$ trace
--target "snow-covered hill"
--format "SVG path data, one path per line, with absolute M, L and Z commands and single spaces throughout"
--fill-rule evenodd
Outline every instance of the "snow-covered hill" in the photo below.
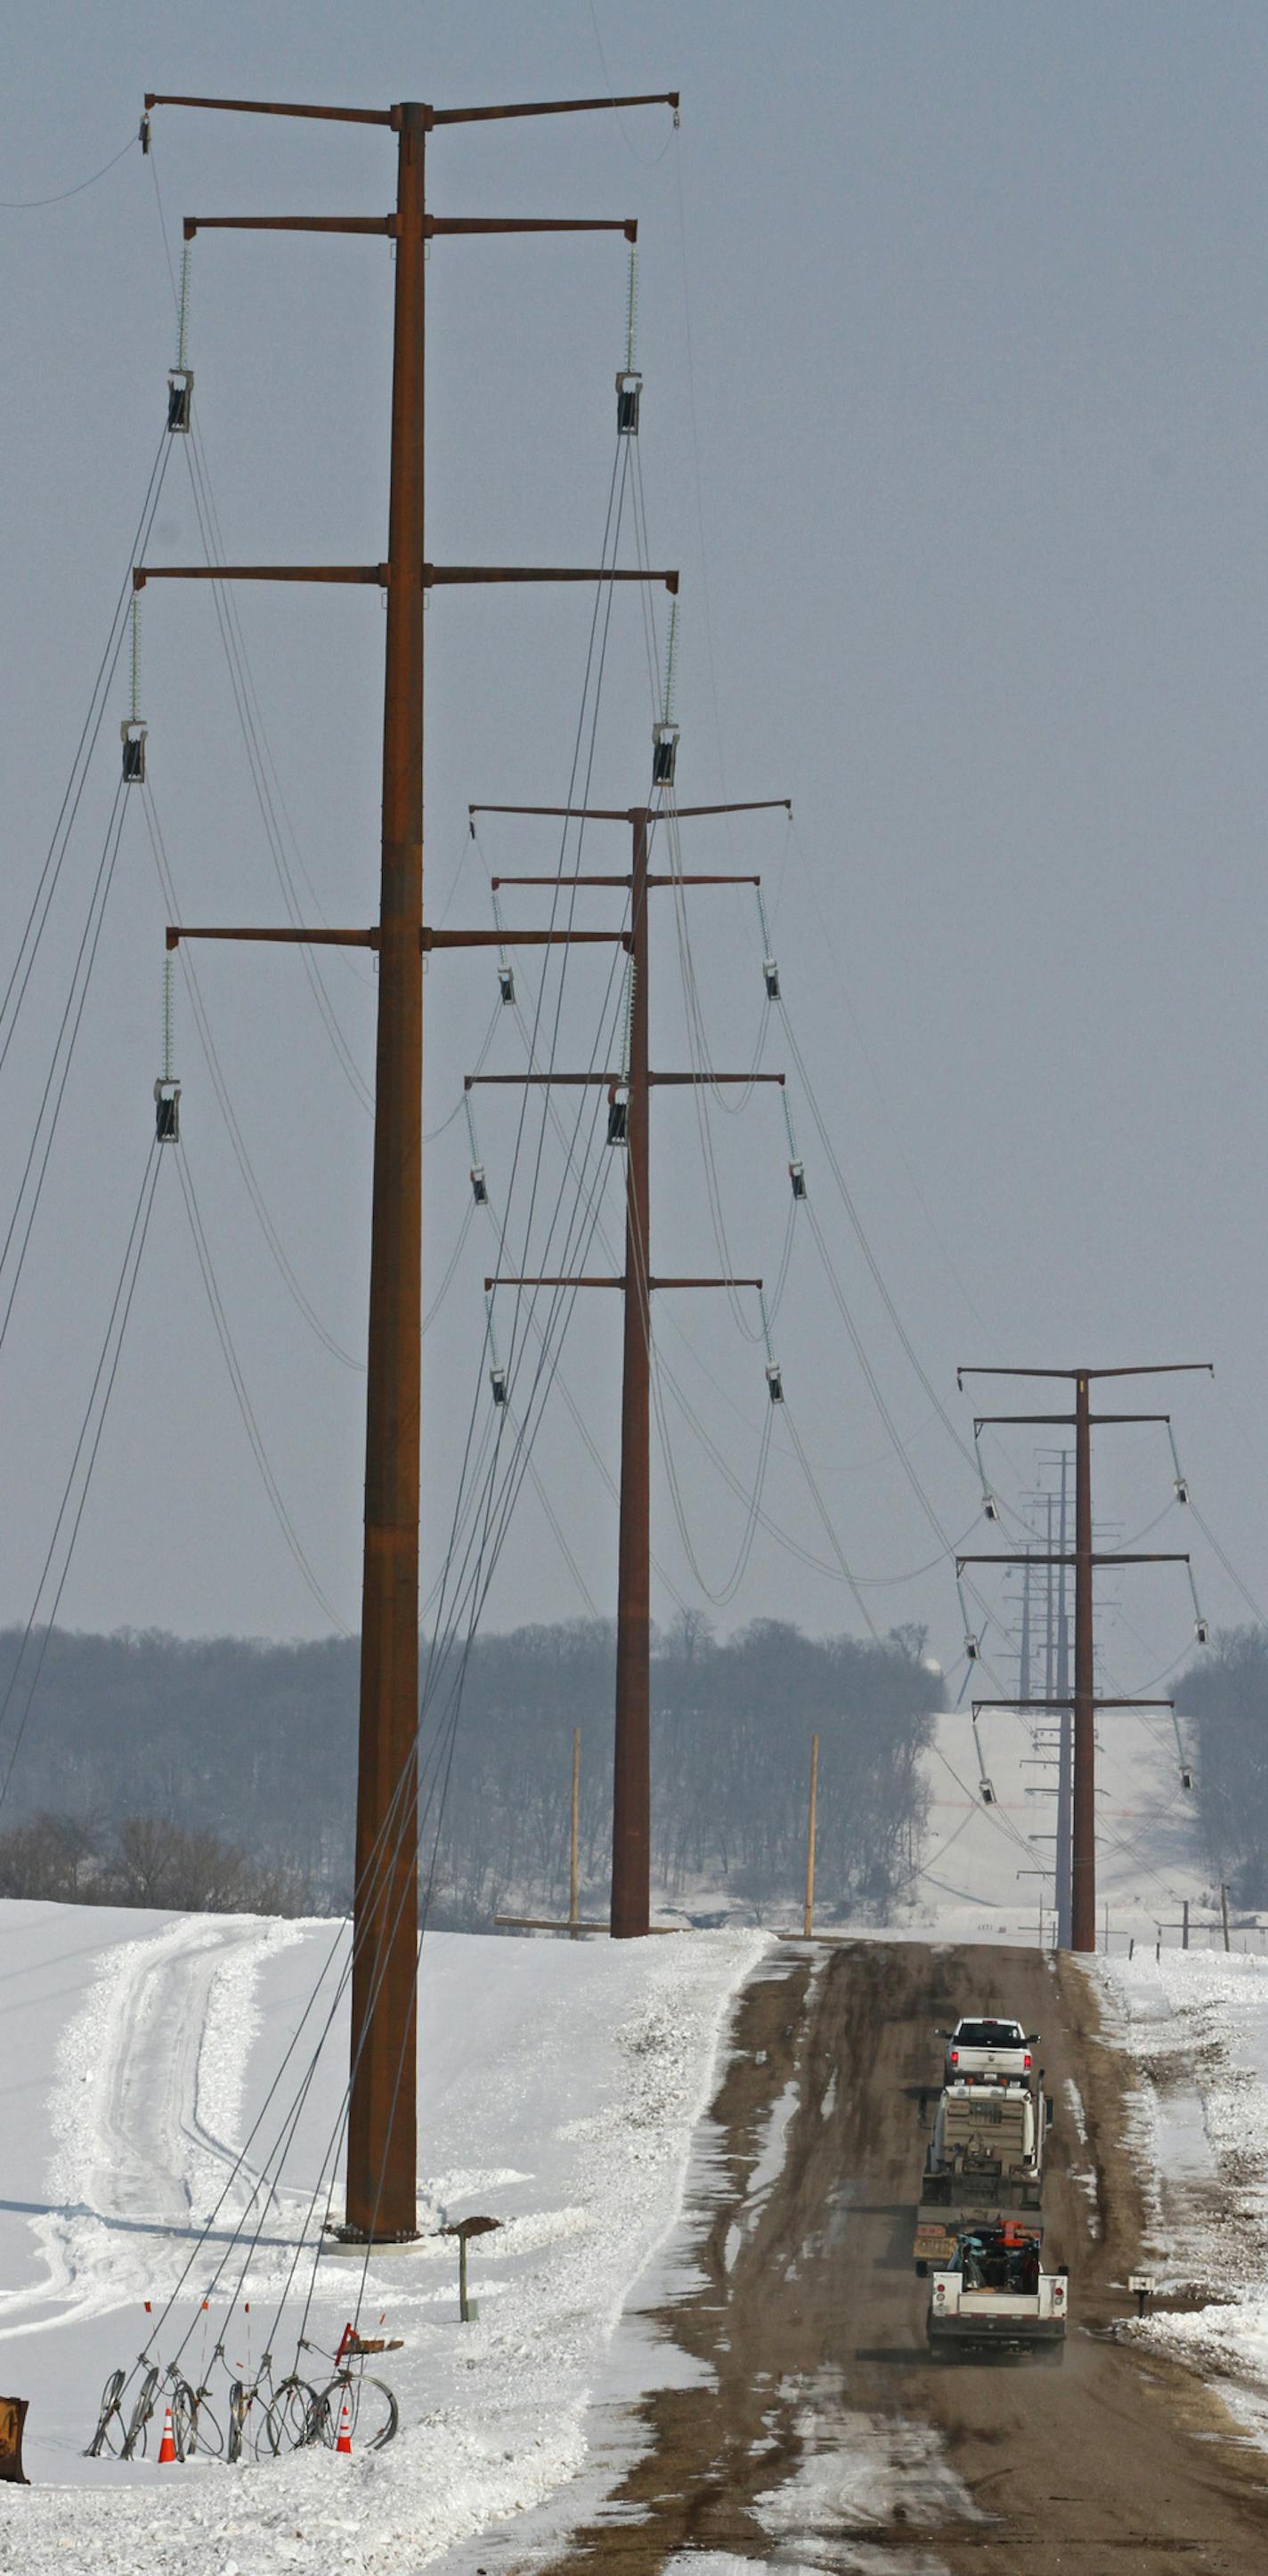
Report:
M 1031 1873 L 1051 1865 L 1055 1824 L 1054 1771 L 1036 1763 L 1031 1724 L 1014 1712 L 983 1713 L 975 1738 L 968 1710 L 938 1717 L 924 1772 L 929 1798 L 927 1829 L 915 1853 L 919 1893 L 904 1928 L 935 1927 L 951 1938 L 1036 1941 L 1043 1903 L 1043 1940 L 1052 1940 L 1052 1884 Z M 1183 1900 L 1193 1907 L 1195 1925 L 1211 1916 L 1211 1873 L 1199 1846 L 1194 1792 L 1184 1788 L 1174 1730 L 1164 1712 L 1145 1719 L 1132 1713 L 1104 1712 L 1097 1721 L 1098 1942 L 1117 1955 L 1132 1941 L 1153 1945 L 1161 1922 L 1167 1943 L 1178 1942 Z M 983 1771 L 996 1794 L 990 1806 L 980 1796 Z
M 146 2462 L 84 2459 L 106 2374 L 146 2353 L 209 2381 L 222 2427 L 230 2373 L 250 2377 L 271 2349 L 277 2378 L 295 2363 L 319 2382 L 362 2290 L 362 2262 L 311 2250 L 327 2196 L 321 2175 L 346 2082 L 347 2018 L 338 2008 L 313 2072 L 309 2065 L 347 1944 L 333 1926 L 3 1904 L 5 2071 L 0 2097 L 0 2388 L 29 2397 L 28 2491 L 5 2489 L 6 2562 L 39 2576 L 54 2568 L 146 2576 L 270 2576 L 274 2569 L 412 2569 L 441 2546 L 545 2495 L 580 2463 L 582 2410 L 600 2382 L 607 2340 L 631 2285 L 672 2223 L 730 1996 L 764 1945 L 756 1933 L 700 1935 L 613 1947 L 433 1936 L 426 1943 L 420 2030 L 423 2223 L 481 2211 L 502 2226 L 471 2249 L 479 2322 L 458 2324 L 454 2243 L 435 2234 L 409 2253 L 375 2259 L 364 2285 L 360 2331 L 404 2337 L 381 2366 L 402 2400 L 403 2431 L 374 2459 L 307 2452 L 257 2468 L 201 2460 L 168 2470 Z M 293 2140 L 277 2188 L 256 2188 L 274 2140 L 294 2120 Z

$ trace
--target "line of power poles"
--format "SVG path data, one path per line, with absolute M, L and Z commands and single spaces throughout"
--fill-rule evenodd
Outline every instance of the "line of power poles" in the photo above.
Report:
M 1094 1575 L 1101 1566 L 1190 1562 L 1187 1552 L 1096 1551 L 1092 1539 L 1091 1428 L 1137 1422 L 1170 1425 L 1169 1414 L 1091 1413 L 1091 1386 L 1094 1381 L 1199 1370 L 1212 1374 L 1210 1363 L 1182 1363 L 1124 1368 L 959 1368 L 956 1380 L 978 1375 L 1068 1381 L 1074 1388 L 1074 1413 L 1015 1414 L 975 1418 L 975 1438 L 984 1428 L 1009 1425 L 1073 1428 L 1075 1436 L 1075 1543 L 1073 1551 L 1065 1547 L 956 1555 L 957 1574 L 968 1564 L 1075 1568 L 1074 1687 L 1044 1698 L 974 1701 L 974 1716 L 986 1709 L 1067 1707 L 1072 1715 L 1072 1782 L 1070 1948 L 1087 1953 L 1096 1949 L 1095 1721 L 1098 1710 L 1173 1707 L 1169 1699 L 1100 1697 L 1095 1693 Z
M 348 2155 L 344 2236 L 354 2241 L 402 2241 L 416 2235 L 417 1763 L 419 1684 L 423 959 L 429 950 L 501 945 L 501 932 L 433 930 L 423 919 L 424 610 L 432 587 L 453 583 L 653 581 L 677 591 L 676 571 L 431 564 L 424 531 L 425 264 L 431 241 L 444 236 L 612 231 L 636 238 L 630 219 L 435 217 L 425 207 L 426 138 L 436 128 L 526 116 L 666 105 L 677 114 L 678 93 L 449 109 L 414 101 L 372 110 L 149 93 L 145 115 L 160 104 L 373 126 L 396 136 L 397 182 L 395 209 L 380 217 L 187 217 L 185 239 L 205 228 L 378 236 L 392 242 L 395 258 L 388 549 L 386 560 L 357 566 L 137 566 L 134 587 L 156 578 L 374 584 L 386 593 L 381 874 L 378 924 L 363 929 L 168 929 L 169 948 L 191 935 L 363 946 L 378 953 L 378 989 Z M 569 938 L 629 944 L 627 933 L 517 931 L 515 942 L 544 945 Z

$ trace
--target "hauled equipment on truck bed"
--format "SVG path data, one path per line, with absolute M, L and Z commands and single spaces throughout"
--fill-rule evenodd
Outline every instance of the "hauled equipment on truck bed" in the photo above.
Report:
M 1051 2274 L 1042 2269 L 1042 2228 L 1037 2223 L 1009 2220 L 997 2225 L 980 2225 L 958 2231 L 951 2261 L 932 2275 L 926 2333 L 931 2354 L 942 2357 L 959 2352 L 994 2350 L 1031 2351 L 1055 2364 L 1062 2360 L 1067 2323 L 1068 2278 L 1065 2266 Z
M 1009 2213 L 1038 2211 L 1041 2205 L 1045 2137 L 1052 2115 L 1051 2099 L 1019 2082 L 965 2082 L 948 2085 L 941 2094 L 926 2159 L 917 2214 L 913 2252 L 919 2276 L 951 2259 L 958 2231 L 974 2223 L 1001 2223 Z

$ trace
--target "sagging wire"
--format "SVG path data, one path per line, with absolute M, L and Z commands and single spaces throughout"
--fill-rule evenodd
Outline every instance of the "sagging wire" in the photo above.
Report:
M 26 211 L 43 209 L 69 200 L 93 187 L 135 149 L 142 138 L 138 133 L 129 138 L 129 142 L 104 165 L 87 179 L 52 195 L 32 200 L 0 200 L 0 211 Z
M 789 816 L 789 834 L 801 863 L 802 871 L 819 923 L 827 952 L 835 972 L 839 991 L 883 1113 L 889 1125 L 904 1170 L 946 1270 L 964 1302 L 966 1309 L 989 1342 L 998 1337 L 982 1316 L 943 1239 L 907 1153 L 888 1092 L 855 1007 L 848 981 L 844 974 L 808 856 L 797 827 L 795 817 Z
M 1172 1425 L 1168 1420 L 1167 1427 L 1174 1469 L 1174 1497 L 1177 1502 L 1191 1509 L 1193 1517 L 1224 1570 L 1260 1625 L 1266 1624 L 1265 1613 L 1234 1567 L 1210 1526 L 1192 1500 L 1190 1483 L 1182 1467 Z M 1209 1643 L 1209 1625 L 1201 1617 L 1195 1588 L 1194 1593 L 1195 1614 L 1199 1628 L 1198 1643 Z
M 748 1487 L 739 1479 L 708 1434 L 680 1384 L 664 1360 L 657 1345 L 652 1342 L 653 1384 L 662 1378 L 712 1466 L 747 1511 L 752 1500 Z M 766 1512 L 758 1508 L 758 1522 L 767 1535 L 809 1569 L 836 1581 L 840 1567 L 828 1563 L 791 1536 Z M 944 1558 L 940 1557 L 895 1576 L 855 1577 L 856 1582 L 868 1588 L 887 1588 L 917 1579 Z M 617 1491 L 573 1406 L 574 1419 L 612 1494 Z M 617 1267 L 620 1255 L 600 1221 L 596 1235 L 609 1262 Z M 569 1141 L 562 1121 L 551 1103 L 550 1115 L 566 1158 L 570 1153 Z M 531 1069 L 535 1066 L 530 1031 L 517 1007 L 517 1015 Z M 657 1420 L 663 1447 L 670 1449 L 666 1419 L 662 1413 Z M 680 1607 L 685 1607 L 661 1565 L 657 1571 Z M 675 1324 L 675 1329 L 700 1366 L 698 1355 L 681 1327 Z M 716 1393 L 731 1402 L 707 1368 L 705 1372 Z M 971 1523 L 952 1544 L 960 1546 L 970 1533 Z M 771 1305 L 772 1316 L 777 1309 L 778 1296 Z M 869 1473 L 876 1461 L 867 1462 Z
M 495 926 L 499 933 L 497 972 L 500 1005 L 509 1007 L 514 1004 L 516 996 L 514 970 L 507 951 L 504 927 L 498 889 L 491 885 L 490 896 Z
M 975 1423 L 973 1434 L 973 1444 L 982 1492 L 982 1513 L 989 1522 L 998 1522 L 1000 1518 L 999 1504 L 993 1492 L 981 1454 L 979 1433 Z
M 572 1551 L 561 1523 L 551 1501 L 540 1472 L 529 1451 L 526 1455 L 527 1470 L 539 1503 L 554 1536 L 562 1557 L 591 1618 L 598 1621 L 601 1615 Z M 514 1412 L 508 1406 L 508 1417 L 514 1430 L 517 1421 Z
M 0 1070 L 4 1066 L 30 980 L 82 798 L 127 627 L 128 608 L 133 596 L 132 567 L 143 555 L 161 497 L 170 451 L 164 432 L 156 451 L 124 574 L 55 823 L 0 1006 L 0 1031 L 9 1023 L 0 1048 Z
M 366 1361 L 347 1349 L 328 1328 L 308 1297 L 273 1218 L 235 1110 L 211 1026 L 190 945 L 183 943 L 180 951 L 184 978 L 201 1046 L 218 1105 L 248 1198 L 272 1259 L 289 1296 L 318 1341 L 343 1366 L 364 1374 Z M 142 806 L 160 887 L 172 922 L 180 925 L 180 908 L 151 780 L 147 779 L 142 792 Z
M 7 1719 L 67 1516 L 71 1513 L 66 1549 L 0 1791 L 0 1808 L 6 1800 L 74 1555 L 122 1353 L 150 1222 L 161 1159 L 153 1139 L 149 1147 L 106 1327 L 83 1418 L 41 1572 L 0 1709 L 0 1732 Z M 83 1466 L 78 1497 L 72 1512 L 72 1497 Z
M 0 1347 L 7 1335 L 45 1183 L 117 865 L 126 806 L 122 780 L 116 786 L 114 802 L 72 970 L 69 990 L 54 1040 L 47 1073 L 11 1215 L 0 1253 L 0 1275 L 7 1264 L 26 1200 L 25 1222 L 12 1270 L 4 1312 L 0 1322 Z M 32 1191 L 26 1196 L 38 1154 L 39 1162 Z
M 963 1650 L 969 1665 L 981 1659 L 981 1647 L 979 1634 L 974 1630 L 962 1579 L 956 1575 L 956 1586 L 961 1612 L 964 1631 Z
M 747 1571 L 757 1531 L 763 1517 L 761 1509 L 771 1445 L 773 1414 L 768 1408 L 759 1445 L 759 1455 L 751 1494 L 745 1494 L 736 1478 L 733 1487 L 746 1506 L 746 1517 L 733 1567 L 720 1586 L 711 1585 L 702 1568 L 691 1534 L 670 1438 L 661 1385 L 661 1374 L 652 1344 L 649 1348 L 652 1401 L 670 1498 L 684 1553 L 699 1587 L 715 1607 L 725 1607 L 735 1595 Z
M 608 581 L 596 585 L 565 807 L 574 808 L 585 733 L 587 707 L 593 699 L 581 805 L 588 806 L 616 584 Z M 618 437 L 610 483 L 600 563 L 606 569 L 609 545 L 615 561 L 624 507 L 630 446 L 638 443 Z M 530 1105 L 530 1091 L 525 1087 L 517 1120 L 512 1164 L 503 1217 L 496 1268 L 502 1271 Z M 526 1247 L 530 1239 L 540 1182 L 548 1112 L 544 1106 L 538 1130 L 523 1232 Z M 554 1071 L 571 943 L 563 941 L 547 1057 L 547 1071 Z M 532 1055 L 536 1057 L 546 999 L 551 952 L 549 948 L 535 995 L 532 1028 Z M 556 928 L 563 892 L 562 884 L 552 887 L 549 928 Z M 513 1362 L 523 1292 L 516 1292 L 509 1360 Z M 565 818 L 561 834 L 559 876 L 563 879 L 569 827 Z M 566 927 L 572 929 L 578 890 L 574 881 L 566 910 Z M 573 1134 L 579 1136 L 585 1109 L 584 1087 L 580 1092 Z M 579 825 L 575 874 L 579 874 L 585 826 Z M 557 1221 L 559 1197 L 551 1226 Z M 609 972 L 609 993 L 615 968 Z
M 213 1266 L 185 1146 L 177 1156 L 178 1171 L 196 1256 L 214 1325 L 248 1441 L 272 1509 L 290 1553 L 311 1596 L 335 1629 L 346 1638 L 354 1633 L 340 1617 L 322 1587 L 294 1527 L 271 1464 L 237 1353 Z
M 261 766 L 256 792 L 279 810 L 289 838 L 296 865 L 312 899 L 319 921 L 327 922 L 319 897 L 302 855 L 271 748 L 235 598 L 225 585 L 212 583 L 218 614 L 233 686 L 235 676 L 234 651 Z M 189 438 L 187 455 L 193 498 L 207 563 L 225 561 L 225 548 L 211 480 L 205 438 L 199 433 Z M 156 158 L 147 140 L 157 217 L 176 319 L 181 367 L 192 391 L 193 375 L 185 363 L 190 244 L 185 246 L 179 283 L 173 259 Z M 373 970 L 363 971 L 353 951 L 340 947 L 335 953 L 359 983 L 373 982 Z M 288 865 L 280 838 L 270 846 L 280 881 L 284 880 Z M 192 427 L 188 398 L 184 421 L 169 420 L 168 427 Z M 336 1023 L 336 1053 L 346 1044 Z M 353 1089 L 361 1077 L 352 1064 Z M 226 633 L 226 624 L 233 637 L 232 651 Z
M 562 1373 L 557 1370 L 556 1379 L 559 1391 L 576 1429 L 612 1500 L 619 1500 L 619 1488 Z M 680 1610 L 686 1610 L 687 1605 L 664 1565 L 653 1554 L 652 1563 L 659 1580 Z M 595 1237 L 610 1262 L 616 1264 L 618 1255 L 600 1217 L 596 1217 Z M 550 1101 L 550 1117 L 556 1136 L 567 1159 L 570 1150 L 567 1133 L 555 1105 Z M 517 1017 L 531 1067 L 532 1062 L 531 1043 L 528 1025 L 517 1005 Z M 543 1328 L 536 1318 L 535 1308 L 530 1304 L 527 1309 L 528 1329 L 540 1340 Z M 488 1213 L 496 1237 L 498 1229 L 498 1220 L 490 1202 Z M 474 1149 L 474 1129 L 470 1129 Z
M 261 725 L 236 602 L 230 596 L 231 585 L 216 577 L 209 584 L 252 786 L 281 895 L 293 929 L 304 928 L 301 906 L 283 841 L 261 739 Z M 336 1060 L 354 1096 L 368 1115 L 373 1113 L 373 1090 L 362 1075 L 329 995 L 312 949 L 300 942 L 298 953 L 308 986 Z M 199 439 L 195 433 L 186 443 L 191 490 L 205 561 L 214 575 L 223 563 L 223 552 L 211 511 Z
M 785 1423 L 809 1490 L 831 1548 L 836 1557 L 843 1578 L 852 1595 L 872 1639 L 879 1646 L 883 1641 L 841 1546 L 834 1522 L 816 1482 L 793 1417 L 785 1403 Z

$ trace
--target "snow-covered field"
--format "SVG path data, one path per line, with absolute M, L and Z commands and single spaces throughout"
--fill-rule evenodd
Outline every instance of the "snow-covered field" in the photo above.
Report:
M 222 2424 L 230 2369 L 249 2377 L 271 2348 L 276 2376 L 293 2367 L 298 2332 L 312 2340 L 305 2375 L 320 2381 L 361 2287 L 362 2263 L 311 2251 L 326 2195 L 313 2196 L 346 2081 L 347 2017 L 337 2012 L 302 2105 L 279 2187 L 256 2194 L 248 2233 L 259 2237 L 245 2274 L 238 2220 L 308 2066 L 317 2012 L 301 2019 L 318 1979 L 321 2018 L 340 1965 L 333 1926 L 0 1905 L 6 2045 L 0 2104 L 0 2388 L 31 2398 L 25 2453 L 32 2487 L 5 2491 L 7 2565 L 131 2576 L 268 2576 L 281 2569 L 410 2570 L 490 2521 L 538 2503 L 582 2464 L 584 2421 L 624 2299 L 677 2217 L 690 2147 L 734 1991 L 765 1946 L 762 1934 L 733 1932 L 613 1946 L 429 1936 L 420 2018 L 420 2190 L 424 2225 L 480 2210 L 502 2226 L 471 2249 L 478 2322 L 458 2323 L 454 2244 L 435 2235 L 370 2267 L 360 2329 L 405 2338 L 381 2366 L 401 2401 L 401 2434 L 374 2460 L 311 2452 L 235 2467 L 210 2459 L 161 2470 L 149 2462 L 86 2461 L 105 2376 L 149 2348 L 197 2381 L 222 2342 L 225 2360 L 208 2371 Z M 292 2039 L 296 2044 L 272 2101 L 267 2093 Z
M 924 1772 L 930 1800 L 926 1833 L 915 1855 L 921 1875 L 909 1929 L 928 1923 L 947 1939 L 1035 1941 L 1043 1903 L 1045 1940 L 1052 1939 L 1052 1890 L 1034 1872 L 1053 1860 L 1054 1772 L 1034 1765 L 1031 1724 L 1014 1712 L 983 1713 L 977 1740 L 996 1801 L 984 1806 L 978 1791 L 981 1774 L 968 1710 L 938 1717 Z M 1116 1953 L 1132 1939 L 1154 1941 L 1157 1921 L 1177 1922 L 1186 1897 L 1197 1915 L 1209 1911 L 1209 1873 L 1199 1860 L 1194 1821 L 1196 1798 L 1182 1788 L 1179 1761 L 1169 1723 L 1106 1711 L 1097 1724 L 1098 1940 Z
M 1165 1949 L 1159 1961 L 1152 1951 L 1099 1964 L 1109 2030 L 1130 2050 L 1142 2074 L 1134 2105 L 1137 2143 L 1154 2176 L 1151 2261 L 1158 2283 L 1158 2308 L 1125 2330 L 1209 2374 L 1219 2374 L 1251 2396 L 1250 2418 L 1262 2433 L 1268 2426 L 1268 1959 Z

